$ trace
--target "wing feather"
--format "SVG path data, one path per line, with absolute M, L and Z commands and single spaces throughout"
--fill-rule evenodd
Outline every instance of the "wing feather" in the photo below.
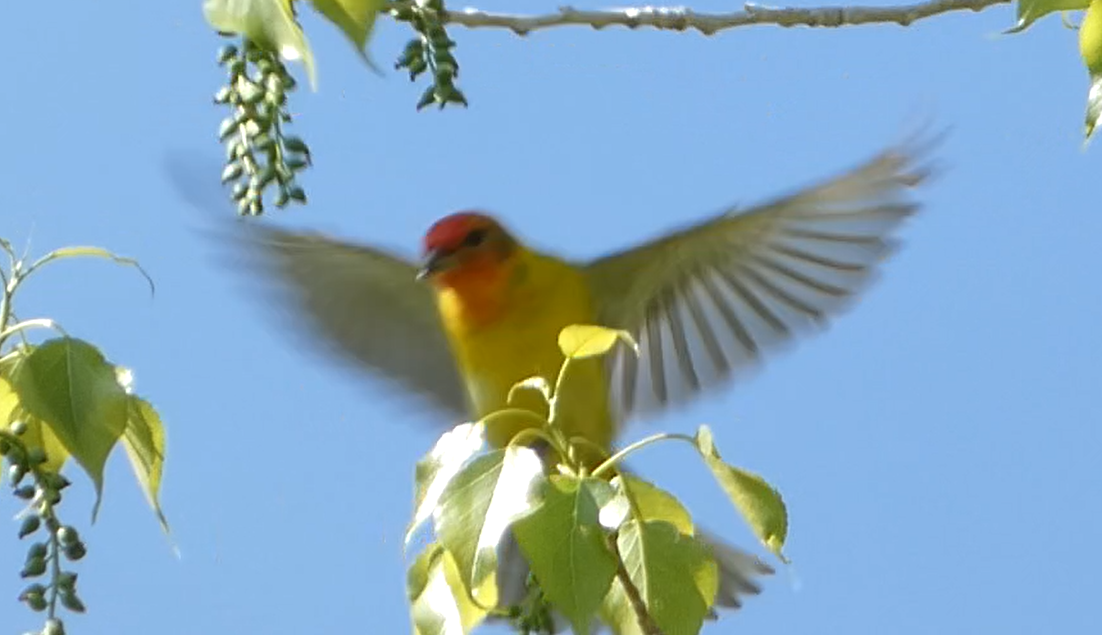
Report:
M 640 345 L 640 358 L 621 345 L 609 358 L 613 406 L 624 418 L 684 402 L 731 376 L 758 366 L 766 355 L 794 341 L 799 335 L 824 326 L 846 309 L 876 277 L 878 266 L 898 248 L 894 234 L 904 220 L 919 209 L 908 192 L 928 179 L 929 170 L 918 164 L 932 144 L 903 144 L 886 150 L 847 173 L 805 190 L 744 211 L 732 210 L 658 240 L 591 262 L 587 266 L 602 324 L 631 331 Z
M 297 329 L 309 338 L 303 341 L 316 349 L 318 342 L 314 334 L 320 334 L 324 352 L 376 377 L 394 383 L 407 393 L 449 419 L 440 424 L 455 424 L 455 418 L 468 416 L 466 396 L 430 290 L 415 280 L 416 265 L 401 257 L 376 248 L 344 242 L 313 233 L 299 233 L 251 223 L 234 232 L 236 242 L 270 290 L 276 292 L 273 303 L 280 313 L 311 328 Z
M 723 373 L 729 371 L 729 362 L 723 352 L 722 346 L 713 326 L 707 315 L 703 306 L 704 294 L 702 282 L 697 279 L 692 279 L 689 290 L 684 297 L 684 305 L 692 319 L 692 325 L 700 336 L 700 343 L 713 367 L 717 371 Z M 699 385 L 699 378 L 695 381 Z

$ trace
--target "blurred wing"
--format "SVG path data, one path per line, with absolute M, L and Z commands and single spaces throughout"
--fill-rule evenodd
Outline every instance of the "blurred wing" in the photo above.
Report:
M 872 279 L 877 265 L 896 247 L 890 234 L 919 207 L 905 195 L 930 175 L 915 162 L 931 144 L 906 144 L 887 150 L 847 174 L 738 214 L 734 210 L 650 243 L 594 261 L 588 265 L 600 319 L 607 326 L 628 329 L 641 345 L 639 357 L 621 345 L 609 358 L 612 403 L 622 419 L 684 402 L 733 374 L 757 366 L 762 356 L 841 312 Z
M 412 395 L 419 397 L 452 419 L 443 423 L 450 425 L 469 414 L 462 383 L 441 324 L 431 291 L 415 279 L 416 267 L 408 261 L 378 249 L 341 242 L 320 235 L 298 233 L 242 222 L 238 241 L 253 258 L 261 274 L 283 297 L 277 299 L 282 308 L 312 328 L 304 334 L 311 336 L 318 332 L 330 353 L 379 378 L 395 381 Z

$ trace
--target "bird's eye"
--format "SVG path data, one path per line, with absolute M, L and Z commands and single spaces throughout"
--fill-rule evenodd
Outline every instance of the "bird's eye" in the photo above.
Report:
M 466 235 L 463 242 L 464 246 L 471 247 L 476 247 L 484 242 L 487 236 L 487 233 L 485 229 L 474 229 Z

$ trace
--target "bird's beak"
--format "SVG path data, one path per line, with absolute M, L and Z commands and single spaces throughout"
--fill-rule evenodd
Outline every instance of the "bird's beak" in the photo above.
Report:
M 417 281 L 425 280 L 431 277 L 437 273 L 447 268 L 448 254 L 444 253 L 439 250 L 432 250 L 427 253 L 423 259 L 419 270 L 416 276 Z

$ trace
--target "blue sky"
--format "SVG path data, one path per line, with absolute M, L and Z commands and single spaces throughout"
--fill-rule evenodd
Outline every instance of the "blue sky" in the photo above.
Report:
M 1074 35 L 1052 17 L 1017 37 L 993 37 L 1014 19 L 1009 6 L 930 19 L 909 28 L 878 26 L 831 30 L 744 28 L 709 39 L 695 34 L 564 29 L 520 39 L 506 32 L 453 30 L 469 110 L 413 112 L 423 85 L 369 74 L 329 25 L 305 19 L 319 65 L 320 92 L 296 95 L 297 131 L 310 142 L 317 162 L 305 181 L 312 204 L 271 218 L 413 251 L 425 227 L 444 213 L 467 207 L 491 209 L 523 237 L 571 257 L 596 256 L 736 203 L 749 204 L 846 169 L 900 136 L 925 113 L 953 129 L 939 156 L 948 171 L 922 195 L 926 209 L 903 230 L 906 245 L 862 303 L 825 333 L 772 360 L 761 374 L 677 414 L 635 426 L 626 438 L 711 424 L 726 458 L 763 474 L 782 490 L 792 515 L 788 551 L 796 566 L 767 581 L 765 593 L 705 633 L 869 634 L 1096 632 L 1100 624 L 1102 395 L 1100 149 L 1081 152 L 1080 134 L 1087 80 Z M 135 485 L 121 450 L 110 461 L 100 521 L 84 531 L 90 554 L 78 568 L 88 615 L 69 619 L 70 634 L 209 633 L 407 632 L 401 535 L 410 513 L 413 463 L 437 437 L 432 421 L 390 400 L 380 388 L 315 356 L 281 331 L 248 292 L 248 280 L 219 265 L 199 231 L 204 217 L 177 198 L 160 168 L 166 152 L 183 149 L 221 157 L 214 135 L 223 113 L 208 101 L 222 79 L 213 57 L 218 44 L 193 3 L 14 3 L 2 49 L 7 59 L 1 235 L 40 254 L 70 244 L 96 244 L 139 259 L 158 283 L 153 300 L 138 275 L 97 262 L 65 263 L 45 270 L 18 301 L 23 316 L 49 315 L 136 372 L 136 390 L 160 409 L 170 439 L 162 499 L 183 556 L 177 561 Z M 642 454 L 636 467 L 685 498 L 699 522 L 757 550 L 750 534 L 691 452 L 671 445 Z M 15 601 L 23 552 L 10 521 L 0 562 L 0 630 L 16 634 L 40 623 Z M 409 35 L 385 20 L 371 49 L 387 69 Z M 81 483 L 66 503 L 70 520 L 86 528 L 92 498 Z M 18 508 L 5 494 L 0 510 L 9 519 Z M 695 8 L 717 11 L 736 3 L 694 3 Z

